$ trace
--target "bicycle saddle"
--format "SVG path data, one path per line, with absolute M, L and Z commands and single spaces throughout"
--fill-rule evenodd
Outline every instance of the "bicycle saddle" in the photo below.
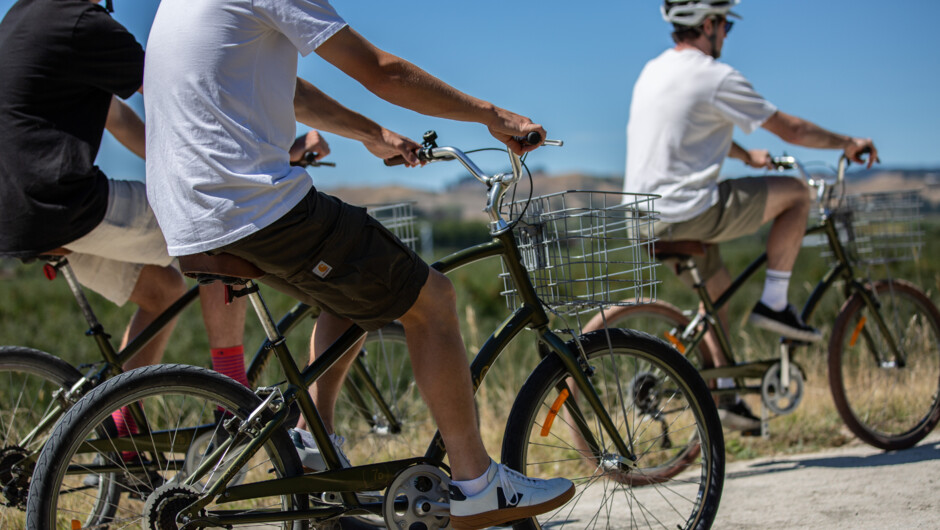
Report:
M 199 253 L 178 257 L 181 272 L 188 277 L 193 278 L 202 283 L 209 283 L 216 280 L 230 283 L 234 279 L 246 280 L 251 279 L 258 279 L 266 273 L 255 265 L 244 259 L 228 253 L 221 253 L 213 255 Z

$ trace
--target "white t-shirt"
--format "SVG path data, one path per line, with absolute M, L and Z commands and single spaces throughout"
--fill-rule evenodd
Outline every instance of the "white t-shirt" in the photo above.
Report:
M 687 221 L 702 213 L 718 201 L 718 179 L 721 166 L 731 147 L 733 130 L 735 125 L 748 134 L 757 129 L 776 111 L 776 107 L 755 92 L 752 86 L 739 72 L 696 49 L 669 49 L 646 64 L 635 84 L 627 129 L 627 155 L 625 191 L 657 194 L 663 197 L 655 203 L 661 219 L 667 222 Z
M 346 25 L 326 0 L 167 0 L 161 1 L 147 45 L 144 86 L 147 124 L 147 195 L 168 243 L 169 255 L 185 255 L 217 248 L 245 237 L 273 223 L 301 201 L 313 184 L 304 169 L 290 166 L 288 151 L 295 137 L 296 125 L 293 103 L 296 81 L 298 53 L 306 56 Z

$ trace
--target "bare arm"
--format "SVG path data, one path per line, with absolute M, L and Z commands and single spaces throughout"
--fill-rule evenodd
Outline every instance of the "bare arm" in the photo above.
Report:
M 387 159 L 401 154 L 409 166 L 420 164 L 413 152 L 420 146 L 412 140 L 388 130 L 369 119 L 345 107 L 305 80 L 298 78 L 294 98 L 294 108 L 297 121 L 309 126 L 362 142 L 369 151 L 380 158 Z M 297 143 L 291 151 L 292 159 L 298 159 L 302 154 L 302 148 Z
M 746 150 L 734 141 L 727 156 L 740 160 L 749 166 L 757 168 L 771 167 L 771 159 L 767 150 L 761 149 L 756 149 Z
M 825 149 L 841 149 L 850 160 L 859 163 L 867 163 L 862 157 L 866 151 L 871 151 L 867 161 L 868 168 L 878 160 L 878 154 L 872 140 L 864 138 L 857 138 L 831 132 L 811 122 L 783 112 L 777 111 L 761 126 L 776 135 L 786 142 L 807 147 Z
M 119 142 L 141 158 L 145 158 L 145 128 L 144 123 L 134 110 L 116 96 L 112 96 L 108 116 L 106 122 L 106 128 Z
M 317 48 L 318 55 L 355 79 L 375 94 L 389 102 L 423 114 L 461 121 L 477 122 L 487 126 L 491 134 L 518 153 L 534 149 L 534 146 L 524 147 L 511 138 L 536 131 L 545 137 L 544 129 L 527 118 L 498 107 L 490 103 L 466 94 L 454 88 L 407 61 L 377 48 L 349 27 L 345 27 Z

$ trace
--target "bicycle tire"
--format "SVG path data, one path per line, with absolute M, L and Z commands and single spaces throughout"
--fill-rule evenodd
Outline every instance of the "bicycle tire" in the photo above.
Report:
M 906 357 L 907 367 L 899 368 L 888 363 L 875 363 L 870 355 L 886 353 L 887 347 L 881 332 L 868 316 L 869 311 L 860 293 L 854 293 L 844 304 L 836 320 L 830 340 L 828 362 L 830 387 L 837 410 L 848 428 L 862 441 L 883 450 L 896 450 L 912 447 L 930 433 L 940 420 L 940 312 L 925 293 L 908 281 L 896 280 L 878 280 L 869 286 L 882 306 L 880 312 Z
M 173 470 L 186 469 L 186 464 L 173 454 L 187 454 L 194 432 L 186 428 L 216 425 L 214 415 L 218 407 L 239 418 L 244 418 L 261 404 L 261 399 L 249 389 L 229 378 L 212 371 L 192 366 L 166 364 L 139 368 L 115 377 L 95 388 L 71 408 L 56 426 L 37 462 L 27 504 L 27 527 L 33 530 L 44 530 L 69 525 L 69 518 L 82 513 L 81 483 L 89 476 L 86 467 L 92 460 L 92 454 L 83 450 L 86 441 L 92 441 L 91 433 L 110 420 L 112 412 L 132 403 L 139 403 L 148 419 L 150 432 L 168 431 L 160 451 L 161 459 L 147 462 L 156 469 L 136 475 L 126 471 L 132 466 L 139 466 L 139 460 L 118 457 L 117 438 L 107 438 L 111 448 L 93 453 L 107 463 L 126 470 L 109 475 L 128 494 L 116 508 L 112 525 L 141 523 L 145 514 L 159 513 L 160 503 L 154 503 L 154 497 L 167 500 L 165 504 L 179 509 L 191 502 L 173 504 L 172 495 L 180 495 Z M 284 429 L 278 429 L 247 467 L 249 480 L 266 480 L 271 473 L 281 477 L 299 476 L 303 472 L 296 450 Z M 269 500 L 277 509 L 306 508 L 308 504 L 307 494 L 295 494 Z M 224 505 L 221 509 L 258 510 L 256 505 Z M 307 522 L 284 523 L 284 528 L 307 529 Z M 175 520 L 173 508 L 165 508 L 161 521 Z M 151 452 L 142 448 L 136 458 L 147 458 Z M 198 493 L 182 492 L 183 499 Z M 61 509 L 64 520 L 56 519 Z
M 23 443 L 28 435 L 51 410 L 56 401 L 52 395 L 61 389 L 68 390 L 81 378 L 81 374 L 70 364 L 51 354 L 31 348 L 16 346 L 1 346 L 0 351 L 0 528 L 10 528 L 23 527 L 25 523 L 25 502 L 28 485 L 29 470 L 13 474 L 14 467 L 29 453 L 39 450 L 47 437 L 43 435 L 34 437 L 31 443 Z
M 559 385 L 564 386 L 568 374 L 560 359 L 553 355 L 545 358 L 527 379 L 511 409 L 502 450 L 502 462 L 527 475 L 542 478 L 565 476 L 575 483 L 577 491 L 571 502 L 555 511 L 517 524 L 515 528 L 526 529 L 550 526 L 584 528 L 589 520 L 591 526 L 647 526 L 702 529 L 710 527 L 717 511 L 723 485 L 725 456 L 722 430 L 714 403 L 705 384 L 692 365 L 668 344 L 645 333 L 632 330 L 611 329 L 581 335 L 581 345 L 595 373 L 590 378 L 613 420 L 623 435 L 625 426 L 637 436 L 625 439 L 638 458 L 636 469 L 627 472 L 613 468 L 611 458 L 619 461 L 586 402 L 572 394 L 566 399 L 579 401 L 578 408 L 604 453 L 585 454 L 570 441 L 574 428 L 558 428 L 557 422 L 567 420 L 561 415 L 554 416 L 555 428 L 547 420 L 553 407 L 558 410 Z M 662 457 L 668 460 L 670 429 L 673 435 L 697 437 L 703 449 L 688 471 L 676 477 L 655 481 L 642 478 L 643 487 L 634 486 L 635 478 L 644 474 L 647 467 L 656 470 Z
M 612 328 L 631 329 L 645 332 L 664 340 L 678 350 L 699 370 L 714 367 L 714 356 L 704 340 L 699 343 L 693 351 L 687 351 L 678 343 L 678 335 L 691 321 L 679 308 L 666 302 L 657 300 L 653 302 L 633 305 L 609 307 L 595 315 L 583 328 L 584 333 L 602 329 L 606 326 Z

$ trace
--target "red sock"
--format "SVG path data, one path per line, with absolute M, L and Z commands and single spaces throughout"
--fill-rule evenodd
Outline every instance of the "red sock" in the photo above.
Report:
M 247 387 L 249 386 L 245 369 L 244 352 L 244 347 L 241 345 L 225 348 L 215 348 L 211 349 L 212 366 L 215 371 L 232 378 L 241 383 Z
M 118 437 L 124 437 L 133 434 L 137 434 L 139 431 L 135 421 L 129 412 L 129 408 L 125 406 L 118 410 L 112 413 L 112 418 L 116 425 Z M 132 451 L 122 451 L 121 456 L 126 463 L 133 460 L 137 453 Z

